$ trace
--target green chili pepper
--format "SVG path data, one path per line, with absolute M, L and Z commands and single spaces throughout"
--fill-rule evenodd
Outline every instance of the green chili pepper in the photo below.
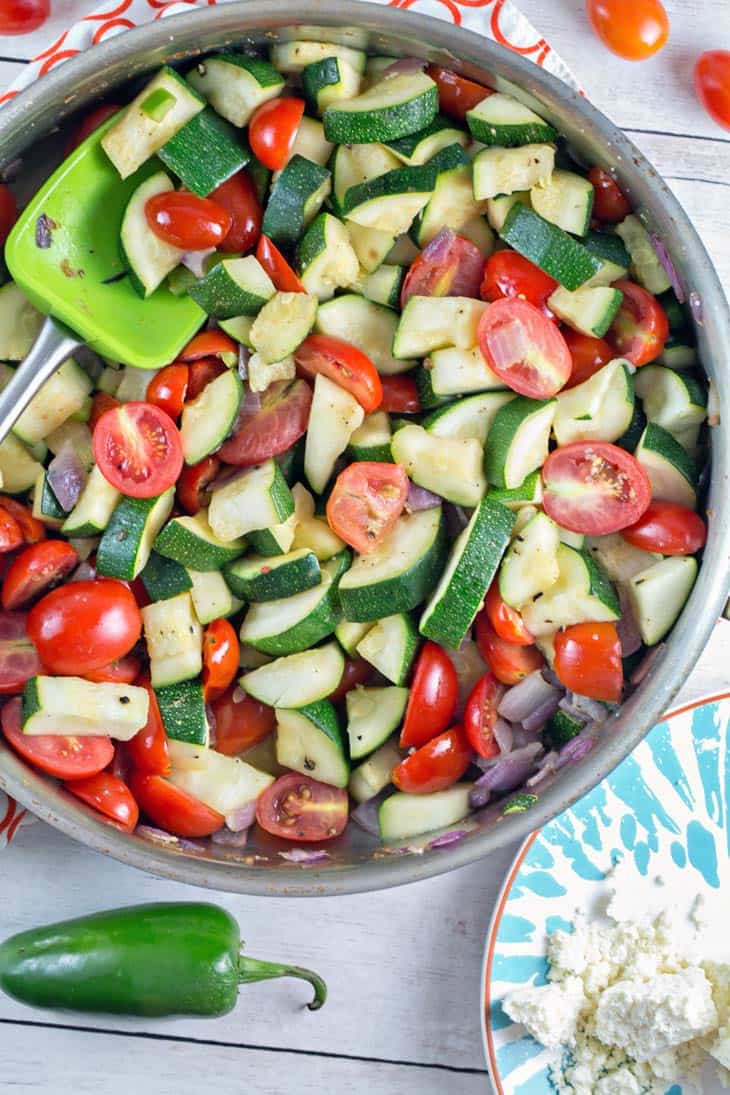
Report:
M 317 974 L 296 966 L 263 961 L 241 955 L 239 925 L 225 910 L 207 903 L 162 903 L 127 907 L 67 921 L 20 933 L 0 944 L 0 988 L 19 1001 L 33 1006 L 91 1012 L 152 1016 L 187 1014 L 214 1017 L 229 1013 L 236 1004 L 239 984 L 290 976 L 307 980 L 314 987 L 314 998 L 308 1007 L 316 1011 L 326 1000 L 326 985 Z

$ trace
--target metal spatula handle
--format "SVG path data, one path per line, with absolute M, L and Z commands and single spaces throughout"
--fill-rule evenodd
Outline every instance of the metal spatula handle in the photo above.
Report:
M 62 363 L 70 357 L 83 343 L 67 329 L 48 316 L 45 321 L 27 357 L 16 369 L 12 378 L 0 394 L 0 443 L 5 438 L 23 411 L 37 392 Z

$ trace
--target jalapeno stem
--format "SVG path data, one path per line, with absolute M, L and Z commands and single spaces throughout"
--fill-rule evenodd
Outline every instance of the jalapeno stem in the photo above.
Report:
M 311 984 L 314 990 L 314 998 L 307 1006 L 310 1011 L 318 1010 L 325 1003 L 327 996 L 327 989 L 326 984 L 320 976 L 312 971 L 298 966 L 270 962 L 249 957 L 240 953 L 238 963 L 239 983 L 252 983 L 264 980 L 286 977 L 293 977 L 305 980 Z

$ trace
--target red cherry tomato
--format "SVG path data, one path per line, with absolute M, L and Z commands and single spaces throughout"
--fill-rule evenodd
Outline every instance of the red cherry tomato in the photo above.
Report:
M 548 297 L 558 288 L 558 283 L 538 267 L 516 251 L 502 250 L 493 253 L 486 262 L 480 293 L 482 299 L 491 302 L 506 298 L 517 298 L 525 300 L 541 310 L 549 319 L 557 321 L 547 304 Z
M 65 155 L 67 156 L 107 120 L 117 113 L 122 108 L 117 104 L 110 103 L 96 107 L 89 112 L 72 132 L 67 141 L 65 148 Z
M 644 288 L 630 281 L 618 281 L 613 285 L 624 294 L 621 306 L 607 335 L 607 339 L 617 356 L 625 357 L 638 367 L 654 360 L 661 354 L 669 334 L 669 328 L 667 316 L 658 300 Z
M 285 292 L 307 292 L 299 278 L 273 242 L 266 235 L 261 235 L 256 248 L 256 257 L 278 291 Z
M 226 618 L 219 618 L 212 621 L 205 629 L 203 639 L 203 669 L 202 676 L 204 696 L 208 703 L 221 696 L 238 674 L 239 666 L 239 641 L 235 630 Z
M 199 332 L 184 348 L 178 356 L 178 361 L 186 363 L 196 362 L 202 358 L 221 356 L 230 354 L 237 358 L 238 352 L 237 343 L 221 330 L 212 329 Z
M 120 406 L 120 401 L 107 393 L 99 392 L 93 396 L 91 411 L 88 421 L 89 429 L 93 432 L 97 422 L 106 412 Z
M 259 238 L 263 213 L 253 181 L 246 171 L 242 169 L 217 187 L 209 196 L 213 200 L 227 211 L 232 218 L 232 224 L 226 237 L 222 242 L 221 248 L 228 252 L 249 252 Z
M 14 195 L 8 186 L 4 184 L 0 184 L 0 247 L 3 246 L 18 216 L 18 210 Z
M 405 278 L 401 292 L 400 302 L 403 309 L 410 296 L 461 296 L 478 297 L 484 266 L 484 258 L 478 248 L 470 241 L 457 235 L 450 229 L 443 229 L 424 249 L 412 263 Z
M 622 649 L 616 625 L 608 622 L 595 623 L 583 623 L 572 626 L 558 632 L 555 637 L 554 671 L 564 686 L 571 691 L 598 700 L 617 703 L 621 698 L 623 682 Z
M 588 174 L 588 178 L 594 189 L 594 195 L 593 216 L 604 223 L 618 223 L 631 213 L 631 205 L 621 190 L 618 183 L 610 173 L 599 167 L 592 167 Z
M 299 379 L 291 381 L 287 380 L 274 382 L 262 393 L 260 407 L 256 410 L 243 412 L 239 416 L 234 433 L 219 449 L 218 454 L 224 461 L 234 465 L 251 466 L 284 452 L 295 444 L 306 432 L 312 397 L 311 389 L 305 381 Z
M 408 478 L 403 467 L 396 464 L 365 461 L 352 463 L 340 473 L 327 502 L 326 510 L 327 520 L 331 528 L 337 535 L 361 554 L 369 554 L 379 546 L 394 526 L 404 507 L 409 487 Z
M 627 542 L 640 549 L 665 555 L 687 555 L 696 553 L 705 545 L 707 534 L 707 527 L 702 518 L 696 512 L 678 503 L 658 499 L 652 501 L 637 522 L 622 531 L 622 536 Z
M 22 528 L 16 519 L 0 504 L 0 553 L 5 553 L 13 551 L 24 544 L 24 538 Z
M 177 480 L 183 465 L 183 454 L 180 433 L 172 420 L 163 410 L 146 402 L 129 402 L 106 412 L 98 421 L 93 433 L 93 448 L 95 460 L 106 480 L 124 494 L 136 498 L 150 498 L 161 494 Z
M 44 671 L 37 652 L 27 632 L 27 614 L 23 612 L 0 612 L 0 696 L 21 692 L 26 681 Z
M 48 18 L 50 14 L 50 0 L 4 0 L 0 7 L 0 34 L 15 35 L 30 33 L 42 25 Z
M 126 743 L 127 757 L 134 768 L 145 773 L 164 776 L 169 773 L 171 766 L 167 738 L 156 695 L 150 684 L 149 677 L 146 675 L 137 679 L 138 686 L 146 688 L 149 698 L 148 718 L 144 727 Z
M 469 743 L 479 756 L 489 758 L 498 755 L 500 750 L 494 735 L 494 730 L 498 717 L 497 709 L 504 692 L 504 688 L 491 673 L 486 673 L 475 684 L 467 700 L 464 712 L 464 727 Z
M 59 540 L 45 540 L 29 545 L 13 560 L 4 578 L 2 588 L 2 605 L 4 609 L 10 610 L 22 607 L 53 586 L 59 583 L 75 568 L 79 561 L 78 553 L 68 542 Z
M 231 686 L 212 704 L 216 728 L 216 750 L 228 756 L 234 756 L 244 752 L 264 740 L 274 731 L 276 723 L 274 709 L 254 699 L 236 686 Z
M 426 69 L 427 74 L 436 82 L 439 94 L 439 107 L 442 112 L 460 121 L 464 121 L 467 112 L 494 92 L 490 89 L 459 75 L 451 70 L 436 64 L 429 64 Z
M 513 298 L 499 300 L 489 305 L 479 321 L 478 340 L 480 351 L 489 366 L 512 390 L 539 401 L 550 398 L 563 388 L 570 376 L 572 365 L 571 357 L 564 338 L 558 329 L 537 307 L 525 300 Z
M 216 456 L 209 455 L 197 464 L 184 467 L 178 480 L 176 490 L 177 501 L 183 510 L 190 515 L 194 515 L 209 504 L 210 493 L 207 489 L 216 477 L 221 466 L 220 461 Z
M 336 703 L 344 699 L 347 693 L 359 685 L 365 684 L 370 678 L 372 674 L 372 666 L 362 658 L 357 657 L 353 658 L 345 658 L 345 665 L 342 677 L 338 686 L 328 697 L 332 703 Z
M 22 733 L 21 713 L 22 701 L 19 696 L 6 702 L 1 714 L 2 730 L 7 741 L 18 754 L 39 770 L 56 778 L 65 779 L 82 778 L 94 775 L 104 769 L 113 759 L 114 747 L 110 739 L 102 736 L 84 736 L 74 737 L 54 734 L 40 735 L 26 735 Z
M 168 244 L 186 250 L 200 250 L 220 246 L 231 228 L 232 218 L 227 210 L 209 198 L 203 198 L 189 192 L 169 190 L 148 199 L 145 205 L 145 215 L 148 226 L 157 237 Z
M 400 737 L 400 748 L 421 747 L 446 728 L 453 718 L 458 700 L 458 680 L 454 665 L 444 650 L 434 642 L 426 640 L 417 659 Z
M 312 779 L 304 775 L 292 772 L 280 777 L 259 795 L 256 808 L 256 817 L 260 826 L 269 833 L 290 841 L 311 842 L 328 840 L 340 835 L 346 827 L 348 818 L 348 791 Z
M 455 726 L 429 741 L 399 763 L 393 770 L 391 780 L 399 790 L 409 793 L 423 794 L 444 790 L 460 779 L 473 759 L 473 752 L 464 729 L 460 726 Z
M 99 683 L 109 682 L 114 683 L 135 683 L 139 675 L 141 664 L 140 659 L 132 655 L 126 655 L 101 667 L 84 671 L 81 675 L 87 680 Z
M 521 615 L 504 601 L 500 594 L 498 580 L 494 579 L 488 591 L 485 600 L 484 611 L 492 628 L 500 638 L 507 642 L 519 645 L 528 646 L 534 644 L 534 638 L 525 625 Z
M 129 777 L 130 789 L 142 812 L 157 826 L 176 836 L 191 839 L 207 837 L 224 827 L 225 817 L 185 791 L 177 787 L 161 775 L 134 770 Z
M 160 408 L 174 420 L 180 416 L 185 402 L 188 384 L 189 371 L 187 364 L 173 363 L 160 370 L 149 382 L 146 393 L 146 401 Z
M 352 394 L 367 414 L 376 410 L 382 402 L 382 386 L 380 377 L 372 361 L 358 348 L 342 339 L 322 334 L 311 334 L 301 344 L 294 353 L 295 362 L 301 374 L 313 380 L 317 374 L 322 374 Z
M 114 579 L 99 578 L 66 584 L 44 595 L 28 613 L 28 633 L 44 665 L 52 674 L 71 675 L 99 668 L 127 654 L 139 639 L 142 627 L 142 619 L 134 596 L 124 583 Z
M 615 356 L 609 344 L 603 339 L 590 336 L 565 328 L 562 333 L 571 356 L 572 363 L 571 374 L 565 386 L 566 389 L 574 387 L 589 379 Z
M 268 168 L 273 171 L 282 169 L 289 158 L 304 111 L 304 100 L 297 98 L 282 98 L 271 100 L 261 105 L 254 113 L 249 123 L 249 143 L 256 158 Z
M 188 367 L 188 378 L 186 396 L 186 402 L 192 402 L 212 380 L 226 372 L 226 365 L 217 357 L 205 357 L 192 361 Z
M 696 93 L 701 103 L 712 119 L 720 126 L 730 130 L 730 50 L 710 50 L 702 54 L 696 63 L 694 74 Z
M 535 670 L 542 667 L 544 660 L 536 646 L 519 645 L 501 639 L 493 629 L 485 613 L 480 613 L 476 621 L 476 641 L 482 658 L 491 670 L 494 676 L 500 683 L 508 685 L 516 684 Z
M 66 783 L 66 789 L 111 821 L 124 832 L 132 832 L 136 826 L 139 816 L 138 806 L 129 789 L 122 779 L 109 772 L 101 772 L 96 775 L 81 779 L 75 779 Z
M 619 531 L 635 523 L 646 510 L 651 500 L 651 486 L 646 472 L 634 457 L 619 447 L 605 442 L 576 442 L 554 450 L 549 456 L 542 469 L 544 487 L 543 504 L 546 513 L 564 529 L 588 535 L 601 535 Z
M 420 398 L 415 380 L 410 376 L 402 375 L 381 377 L 381 383 L 383 394 L 379 410 L 392 413 L 418 413 L 420 409 Z
M 667 14 L 660 0 L 587 0 L 586 9 L 593 30 L 607 48 L 624 59 L 634 61 L 647 59 L 662 49 L 668 39 L 670 26 Z
M 45 538 L 46 534 L 45 527 L 41 521 L 33 516 L 29 508 L 8 496 L 0 496 L 0 509 L 14 518 L 20 527 L 24 541 L 28 543 L 34 543 Z

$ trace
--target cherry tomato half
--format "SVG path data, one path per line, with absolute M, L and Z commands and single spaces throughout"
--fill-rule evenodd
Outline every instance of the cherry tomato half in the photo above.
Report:
M 106 577 L 66 584 L 44 595 L 28 613 L 28 633 L 45 667 L 53 673 L 72 675 L 102 667 L 108 663 L 127 654 L 139 639 L 142 627 L 142 618 L 133 594 L 123 582 Z
M 45 527 L 41 521 L 33 516 L 29 508 L 8 496 L 0 496 L 0 508 L 11 515 L 19 523 L 25 543 L 34 543 L 45 538 L 46 534 Z
M 631 206 L 628 200 L 621 190 L 618 183 L 608 171 L 596 166 L 589 171 L 588 178 L 594 189 L 594 195 L 593 216 L 604 223 L 618 223 L 631 213 Z
M 174 363 L 161 369 L 149 382 L 146 392 L 146 402 L 158 407 L 166 413 L 174 421 L 181 415 L 188 388 L 189 370 L 187 365 L 180 363 Z
M 446 789 L 460 779 L 473 759 L 473 752 L 464 729 L 460 726 L 455 726 L 429 741 L 399 763 L 392 771 L 392 781 L 401 791 L 418 794 L 429 793 Z
M 619 531 L 635 523 L 646 510 L 651 500 L 651 485 L 645 470 L 632 455 L 615 445 L 603 442 L 576 442 L 557 449 L 550 454 L 542 469 L 544 487 L 543 504 L 546 513 L 564 529 L 588 535 L 601 535 Z
M 239 416 L 234 433 L 219 449 L 218 454 L 224 461 L 234 465 L 251 466 L 284 452 L 303 436 L 307 428 L 312 397 L 311 389 L 305 381 L 299 379 L 274 382 L 262 393 L 260 407 L 256 410 L 244 411 Z
M 401 291 L 400 304 L 403 309 L 411 296 L 461 296 L 478 297 L 484 266 L 484 258 L 475 244 L 446 228 L 433 238 L 412 263 L 405 278 Z
M 81 779 L 74 779 L 66 784 L 66 789 L 94 809 L 124 832 L 132 832 L 136 826 L 139 816 L 139 808 L 126 783 L 120 778 L 110 772 L 101 772 L 95 775 Z
M 81 121 L 68 138 L 65 148 L 65 155 L 67 156 L 107 120 L 117 113 L 122 108 L 117 104 L 110 103 L 93 108 Z
M 78 553 L 69 542 L 58 540 L 43 540 L 28 546 L 13 560 L 3 580 L 2 591 L 2 607 L 8 610 L 16 609 L 24 606 L 54 585 L 59 583 L 75 568 L 79 561 Z
M 218 376 L 226 372 L 226 366 L 219 357 L 207 357 L 194 360 L 188 366 L 188 379 L 186 395 L 186 402 L 190 403 L 197 398 L 208 384 Z
M 101 771 L 112 761 L 114 754 L 114 745 L 109 737 L 99 736 L 29 735 L 22 734 L 22 701 L 19 696 L 8 701 L 2 709 L 1 720 L 3 734 L 16 753 L 39 770 L 56 778 L 65 779 L 81 778 L 92 776 Z
M 4 695 L 21 692 L 26 681 L 34 676 L 44 672 L 38 653 L 27 632 L 27 614 L 23 612 L 0 612 L 0 694 Z
M 221 245 L 222 249 L 228 252 L 249 252 L 259 238 L 263 214 L 254 183 L 248 173 L 243 168 L 217 187 L 209 196 L 213 200 L 230 214 L 232 221 L 231 227 Z
M 50 0 L 5 0 L 0 6 L 0 34 L 17 35 L 29 33 L 40 27 L 48 18 L 50 14 Z
M 272 99 L 261 105 L 255 112 L 250 120 L 248 133 L 251 150 L 259 161 L 272 171 L 279 170 L 284 167 L 290 155 L 304 111 L 305 104 L 303 99 L 295 98 Z
M 371 664 L 359 657 L 347 657 L 345 661 L 344 671 L 339 684 L 329 697 L 330 702 L 335 703 L 339 702 L 354 688 L 367 682 L 371 677 L 373 670 Z
M 492 628 L 501 639 L 510 643 L 527 646 L 534 644 L 534 638 L 527 628 L 519 612 L 506 603 L 500 595 L 498 580 L 494 579 L 485 597 L 484 610 Z
M 446 728 L 453 718 L 458 701 L 458 680 L 455 667 L 446 652 L 437 644 L 427 639 L 420 651 L 416 663 L 400 737 L 400 748 L 420 747 L 432 739 Z
M 547 305 L 548 298 L 558 287 L 558 283 L 538 267 L 516 251 L 504 250 L 495 252 L 487 259 L 480 291 L 482 299 L 491 302 L 506 298 L 517 298 L 525 300 L 541 310 L 548 318 L 557 322 L 556 318 Z
M 210 497 L 208 488 L 216 477 L 221 465 L 220 459 L 213 455 L 209 455 L 195 465 L 186 465 L 183 469 L 177 482 L 176 491 L 177 500 L 182 509 L 189 515 L 194 515 L 208 505 Z
M 660 0 L 587 0 L 587 14 L 593 30 L 607 48 L 624 59 L 634 61 L 647 59 L 662 49 L 668 39 L 670 26 L 668 16 Z
M 237 343 L 221 330 L 213 329 L 200 332 L 191 339 L 178 356 L 178 361 L 186 363 L 196 362 L 202 358 L 230 355 L 237 359 L 238 353 Z
M 555 637 L 554 671 L 564 686 L 574 692 L 598 700 L 617 702 L 621 699 L 623 680 L 622 651 L 616 625 L 610 622 L 583 623 L 572 626 L 558 632 Z
M 439 94 L 439 107 L 444 114 L 463 122 L 467 112 L 494 92 L 490 89 L 459 75 L 451 70 L 436 64 L 429 64 L 426 69 L 427 74 L 436 82 Z
M 534 399 L 543 400 L 553 397 L 569 381 L 572 365 L 571 357 L 564 338 L 558 329 L 537 307 L 525 300 L 513 298 L 499 300 L 489 305 L 481 316 L 478 328 L 478 341 L 481 352 L 489 367 L 514 391 Z
M 327 502 L 326 513 L 330 528 L 343 540 L 361 554 L 369 554 L 379 546 L 394 526 L 404 507 L 409 487 L 408 477 L 403 466 L 383 462 L 363 461 L 352 463 L 339 474 Z
M 228 756 L 234 756 L 246 751 L 265 739 L 274 731 L 276 723 L 274 709 L 249 696 L 236 686 L 231 686 L 212 705 L 216 727 L 216 750 Z
M 149 697 L 148 717 L 145 726 L 125 744 L 127 757 L 134 768 L 145 773 L 164 776 L 169 773 L 171 766 L 167 736 L 162 719 L 156 695 L 150 684 L 149 678 L 146 674 L 137 680 L 137 685 L 145 688 Z
M 256 817 L 260 826 L 271 834 L 291 841 L 312 842 L 328 840 L 340 835 L 346 827 L 348 818 L 348 791 L 312 779 L 304 775 L 292 772 L 280 777 L 259 795 L 256 807 Z
M 609 344 L 603 339 L 590 336 L 566 328 L 562 333 L 571 356 L 572 363 L 571 374 L 565 386 L 566 389 L 574 387 L 589 379 L 615 356 Z
M 0 504 L 0 553 L 4 553 L 11 552 L 20 547 L 24 544 L 24 538 L 22 529 L 16 518 Z
M 479 652 L 494 676 L 501 684 L 514 685 L 544 664 L 544 659 L 536 646 L 529 646 L 508 642 L 498 636 L 491 626 L 487 614 L 482 611 L 476 619 L 476 639 Z
M 273 242 L 266 236 L 262 234 L 259 239 L 256 249 L 256 257 L 278 291 L 285 292 L 307 292 L 299 278 Z
M 617 356 L 625 357 L 638 367 L 654 360 L 661 354 L 669 334 L 669 328 L 667 316 L 658 300 L 644 288 L 630 281 L 618 281 L 613 286 L 623 292 L 623 301 L 606 338 Z
M 202 681 L 205 700 L 209 702 L 221 696 L 238 674 L 239 666 L 239 643 L 237 633 L 229 621 L 224 618 L 217 618 L 207 625 L 204 632 L 202 649 L 203 659 Z
M 398 375 L 381 377 L 381 383 L 383 394 L 379 409 L 386 412 L 395 413 L 418 413 L 421 408 L 417 385 L 412 376 Z
M 305 377 L 313 379 L 321 373 L 352 394 L 367 414 L 373 411 L 382 403 L 382 386 L 380 377 L 372 361 L 358 348 L 342 339 L 324 334 L 310 334 L 300 345 L 294 353 L 295 362 L 299 370 Z
M 149 198 L 145 204 L 145 218 L 154 235 L 166 243 L 184 250 L 200 250 L 220 246 L 227 236 L 232 224 L 231 214 L 224 208 L 209 198 L 203 198 L 189 192 L 169 190 Z
M 14 195 L 8 186 L 4 184 L 0 184 L 0 247 L 3 246 L 18 216 L 17 204 Z
M 91 410 L 88 422 L 89 429 L 93 432 L 97 422 L 106 412 L 120 406 L 121 402 L 107 393 L 102 392 L 98 392 L 93 396 Z
M 696 553 L 705 545 L 707 534 L 707 527 L 702 518 L 694 510 L 674 502 L 656 499 L 652 501 L 637 522 L 622 531 L 622 537 L 630 544 L 640 549 L 665 555 L 687 555 Z
M 500 750 L 494 735 L 494 730 L 498 717 L 497 709 L 504 693 L 504 688 L 491 673 L 486 673 L 474 686 L 468 697 L 464 712 L 464 727 L 469 743 L 479 756 L 489 758 L 498 755 Z
M 129 402 L 106 412 L 98 421 L 93 433 L 93 449 L 96 462 L 105 479 L 123 494 L 138 498 L 150 498 L 161 494 L 177 480 L 183 465 L 183 449 L 179 431 L 169 415 L 159 408 L 145 402 Z
M 702 105 L 713 120 L 722 127 L 730 130 L 730 50 L 710 50 L 702 54 L 696 63 L 694 75 L 696 93 Z
M 129 777 L 130 789 L 142 812 L 158 827 L 177 836 L 190 839 L 207 837 L 224 827 L 225 817 L 185 791 L 177 787 L 162 776 L 134 770 Z

